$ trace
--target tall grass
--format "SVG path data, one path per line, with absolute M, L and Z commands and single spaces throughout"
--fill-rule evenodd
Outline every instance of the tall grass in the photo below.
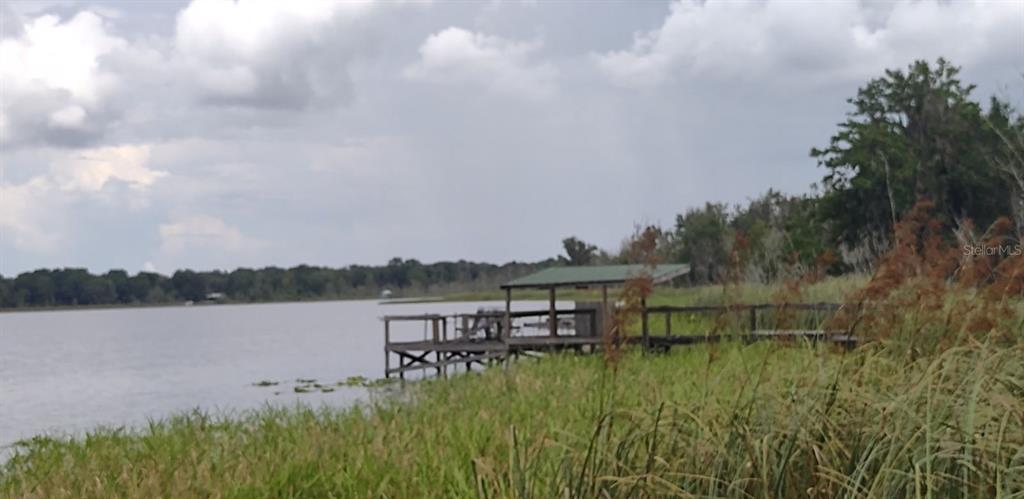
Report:
M 79 438 L 40 437 L 24 443 L 0 470 L 0 497 L 566 497 L 914 497 L 1024 497 L 1024 315 L 1020 298 L 1024 282 L 1024 259 L 960 259 L 931 232 L 927 218 L 916 212 L 900 227 L 895 247 L 872 276 L 801 284 L 799 289 L 740 287 L 688 291 L 669 303 L 768 302 L 796 295 L 806 301 L 846 301 L 835 327 L 853 328 L 867 343 L 851 352 L 813 344 L 721 344 L 690 347 L 665 355 L 647 355 L 627 349 L 605 357 L 561 355 L 507 364 L 505 368 L 412 384 L 353 409 L 269 408 L 229 417 L 190 412 L 133 431 L 101 429 Z M 617 316 L 615 323 L 624 329 L 630 318 Z M 659 296 L 638 295 L 657 305 Z
M 1024 349 L 978 343 L 909 362 L 878 346 L 843 354 L 824 347 L 763 344 L 702 346 L 655 357 L 628 351 L 612 373 L 598 357 L 556 356 L 455 378 L 414 384 L 400 397 L 384 397 L 376 403 L 347 410 L 320 408 L 265 409 L 227 418 L 191 412 L 134 431 L 99 430 L 77 439 L 38 438 L 25 444 L 0 473 L 0 495 L 7 497 L 630 497 L 792 497 L 1021 497 L 1024 485 Z

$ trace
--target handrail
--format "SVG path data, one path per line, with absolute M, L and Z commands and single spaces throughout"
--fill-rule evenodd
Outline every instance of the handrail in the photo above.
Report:
M 484 312 L 466 313 L 440 314 L 389 315 L 383 316 L 380 320 L 399 321 L 406 321 L 447 319 L 466 317 L 483 317 L 500 318 L 505 317 L 506 312 L 502 311 L 482 311 Z M 538 316 L 546 316 L 550 315 L 550 310 L 544 309 L 542 310 L 513 311 L 509 314 L 511 318 L 516 318 Z M 556 315 L 572 315 L 583 314 L 592 315 L 596 314 L 597 310 L 592 308 L 587 309 L 558 309 L 555 311 Z
M 676 313 L 699 312 L 726 311 L 747 311 L 751 309 L 763 310 L 770 309 L 783 309 L 800 310 L 823 311 L 836 311 L 843 307 L 844 304 L 828 302 L 820 302 L 816 303 L 783 303 L 779 304 L 773 303 L 749 304 L 719 305 L 679 306 L 662 306 L 646 307 L 647 313 Z
M 660 314 L 665 316 L 665 337 L 672 337 L 672 326 L 671 319 L 673 314 L 717 312 L 721 314 L 734 313 L 747 313 L 748 328 L 752 332 L 757 329 L 758 321 L 758 311 L 772 310 L 779 311 L 797 311 L 826 312 L 837 313 L 844 305 L 836 303 L 819 302 L 817 303 L 774 303 L 696 306 L 671 306 L 645 307 L 641 315 L 641 341 L 645 349 L 651 348 L 652 342 L 649 324 L 651 315 Z

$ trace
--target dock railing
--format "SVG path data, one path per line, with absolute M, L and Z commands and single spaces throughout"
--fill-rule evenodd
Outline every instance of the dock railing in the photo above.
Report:
M 837 328 L 826 329 L 843 305 L 836 303 L 821 302 L 817 303 L 775 303 L 697 306 L 658 306 L 648 307 L 642 312 L 640 341 L 647 349 L 652 346 L 717 341 L 725 337 L 747 340 L 770 338 L 785 339 L 806 338 L 812 340 L 827 340 L 845 344 L 856 343 L 851 331 Z M 656 317 L 660 318 L 663 330 L 661 335 L 655 334 Z M 689 334 L 678 335 L 673 332 L 674 322 L 677 329 L 682 325 Z M 693 334 L 694 330 L 702 331 L 702 334 Z
M 390 315 L 383 317 L 385 336 L 385 374 L 403 376 L 406 371 L 435 369 L 439 375 L 447 375 L 447 366 L 465 364 L 467 371 L 474 364 L 482 365 L 514 356 L 569 349 L 580 351 L 601 348 L 600 308 L 576 309 L 555 309 L 553 318 L 550 309 L 505 312 L 488 310 L 461 314 Z M 692 306 L 648 306 L 641 312 L 641 335 L 622 337 L 628 343 L 642 345 L 645 350 L 669 350 L 671 346 L 720 341 L 726 339 L 745 341 L 774 340 L 801 340 L 832 343 L 850 347 L 858 342 L 852 331 L 833 327 L 832 320 L 844 305 L 824 303 L 782 303 Z M 423 323 L 423 339 L 395 341 L 392 328 L 395 322 L 411 322 Z M 398 366 L 393 368 L 390 363 L 393 355 L 398 358 Z M 580 327 L 580 318 L 586 319 L 586 327 Z M 563 334 L 570 324 L 572 334 Z
M 522 345 L 531 342 L 553 349 L 578 346 L 571 340 L 582 337 L 597 339 L 597 309 L 556 309 L 553 322 L 550 309 L 505 312 L 501 311 L 479 311 L 475 313 L 441 314 L 388 315 L 383 317 L 385 338 L 385 372 L 387 376 L 417 369 L 434 369 L 440 374 L 445 374 L 447 365 L 465 364 L 468 370 L 473 363 L 481 364 L 526 350 Z M 394 337 L 393 324 L 403 322 L 421 322 L 423 329 L 422 339 L 416 340 L 404 339 L 398 340 Z M 587 318 L 587 335 L 580 335 L 575 321 L 582 316 Z M 398 367 L 391 368 L 392 353 L 398 357 Z M 531 318 L 538 319 L 533 322 L 526 322 Z M 551 324 L 555 324 L 555 330 L 551 331 Z M 509 326 L 506 332 L 506 316 Z M 572 334 L 564 333 L 571 328 Z

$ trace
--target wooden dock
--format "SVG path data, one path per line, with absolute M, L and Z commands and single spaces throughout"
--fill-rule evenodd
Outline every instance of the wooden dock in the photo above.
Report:
M 383 316 L 385 335 L 385 376 L 403 376 L 410 371 L 432 371 L 441 376 L 447 375 L 449 368 L 484 366 L 516 357 L 568 350 L 582 353 L 598 351 L 604 343 L 601 333 L 605 315 L 601 308 L 558 309 L 552 308 L 545 310 L 519 311 L 480 311 L 470 314 L 441 315 L 437 314 Z M 766 340 L 826 342 L 852 348 L 858 341 L 849 331 L 822 328 L 841 307 L 837 303 L 802 303 L 680 307 L 646 307 L 641 315 L 641 335 L 623 337 L 623 342 L 642 346 L 647 351 L 666 351 L 675 346 L 729 340 L 749 342 Z M 422 338 L 415 340 L 394 340 L 393 325 L 405 322 L 422 323 Z M 713 328 L 697 330 L 692 323 L 713 322 Z M 397 366 L 392 366 L 392 358 L 397 359 Z

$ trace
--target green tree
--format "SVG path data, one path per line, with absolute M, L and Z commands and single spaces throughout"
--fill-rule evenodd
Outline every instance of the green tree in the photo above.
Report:
M 673 241 L 675 260 L 688 263 L 691 267 L 690 278 L 693 283 L 706 283 L 718 280 L 724 273 L 728 260 L 728 249 L 732 234 L 729 224 L 729 216 L 727 206 L 721 203 L 706 203 L 703 208 L 691 208 L 684 214 L 677 215 Z
M 93 276 L 89 275 L 82 284 L 80 295 L 77 299 L 77 304 L 88 305 L 93 305 L 112 304 L 117 302 L 117 294 L 115 286 L 110 280 L 103 276 Z
M 103 277 L 113 285 L 114 291 L 116 296 L 115 301 L 121 303 L 132 303 L 132 298 L 129 286 L 129 277 L 126 271 L 117 269 L 114 269 L 107 272 Z
M 988 159 L 998 139 L 985 124 L 980 105 L 970 99 L 974 86 L 962 83 L 958 77 L 959 68 L 939 58 L 934 66 L 925 61 L 916 61 L 905 70 L 887 70 L 884 76 L 872 80 L 848 101 L 854 108 L 824 149 L 812 149 L 811 154 L 827 172 L 823 181 L 825 191 L 819 205 L 836 241 L 853 246 L 866 239 L 890 234 L 895 221 L 921 198 L 930 199 L 946 222 L 951 223 L 963 218 L 970 218 L 984 225 L 1009 212 L 1009 192 Z
M 127 303 L 148 303 L 153 302 L 151 297 L 163 296 L 163 291 L 160 286 L 160 283 L 167 280 L 167 278 L 156 273 L 150 272 L 141 272 L 129 278 L 127 285 Z
M 20 305 L 17 294 L 14 292 L 13 280 L 7 279 L 0 275 L 0 308 L 13 308 Z
M 598 251 L 596 246 L 588 244 L 574 236 L 563 239 L 562 243 L 567 257 L 568 265 L 575 266 L 589 265 L 593 263 Z
M 1014 222 L 1018 238 L 1024 238 L 1024 115 L 1016 114 L 1008 104 L 992 98 L 986 122 L 998 139 L 999 148 L 992 154 L 992 162 L 1001 176 L 1006 180 L 1010 194 L 1010 214 Z
M 181 299 L 187 300 L 198 301 L 205 299 L 207 291 L 206 283 L 201 275 L 191 270 L 180 270 L 175 272 L 171 278 L 171 282 L 176 295 Z

